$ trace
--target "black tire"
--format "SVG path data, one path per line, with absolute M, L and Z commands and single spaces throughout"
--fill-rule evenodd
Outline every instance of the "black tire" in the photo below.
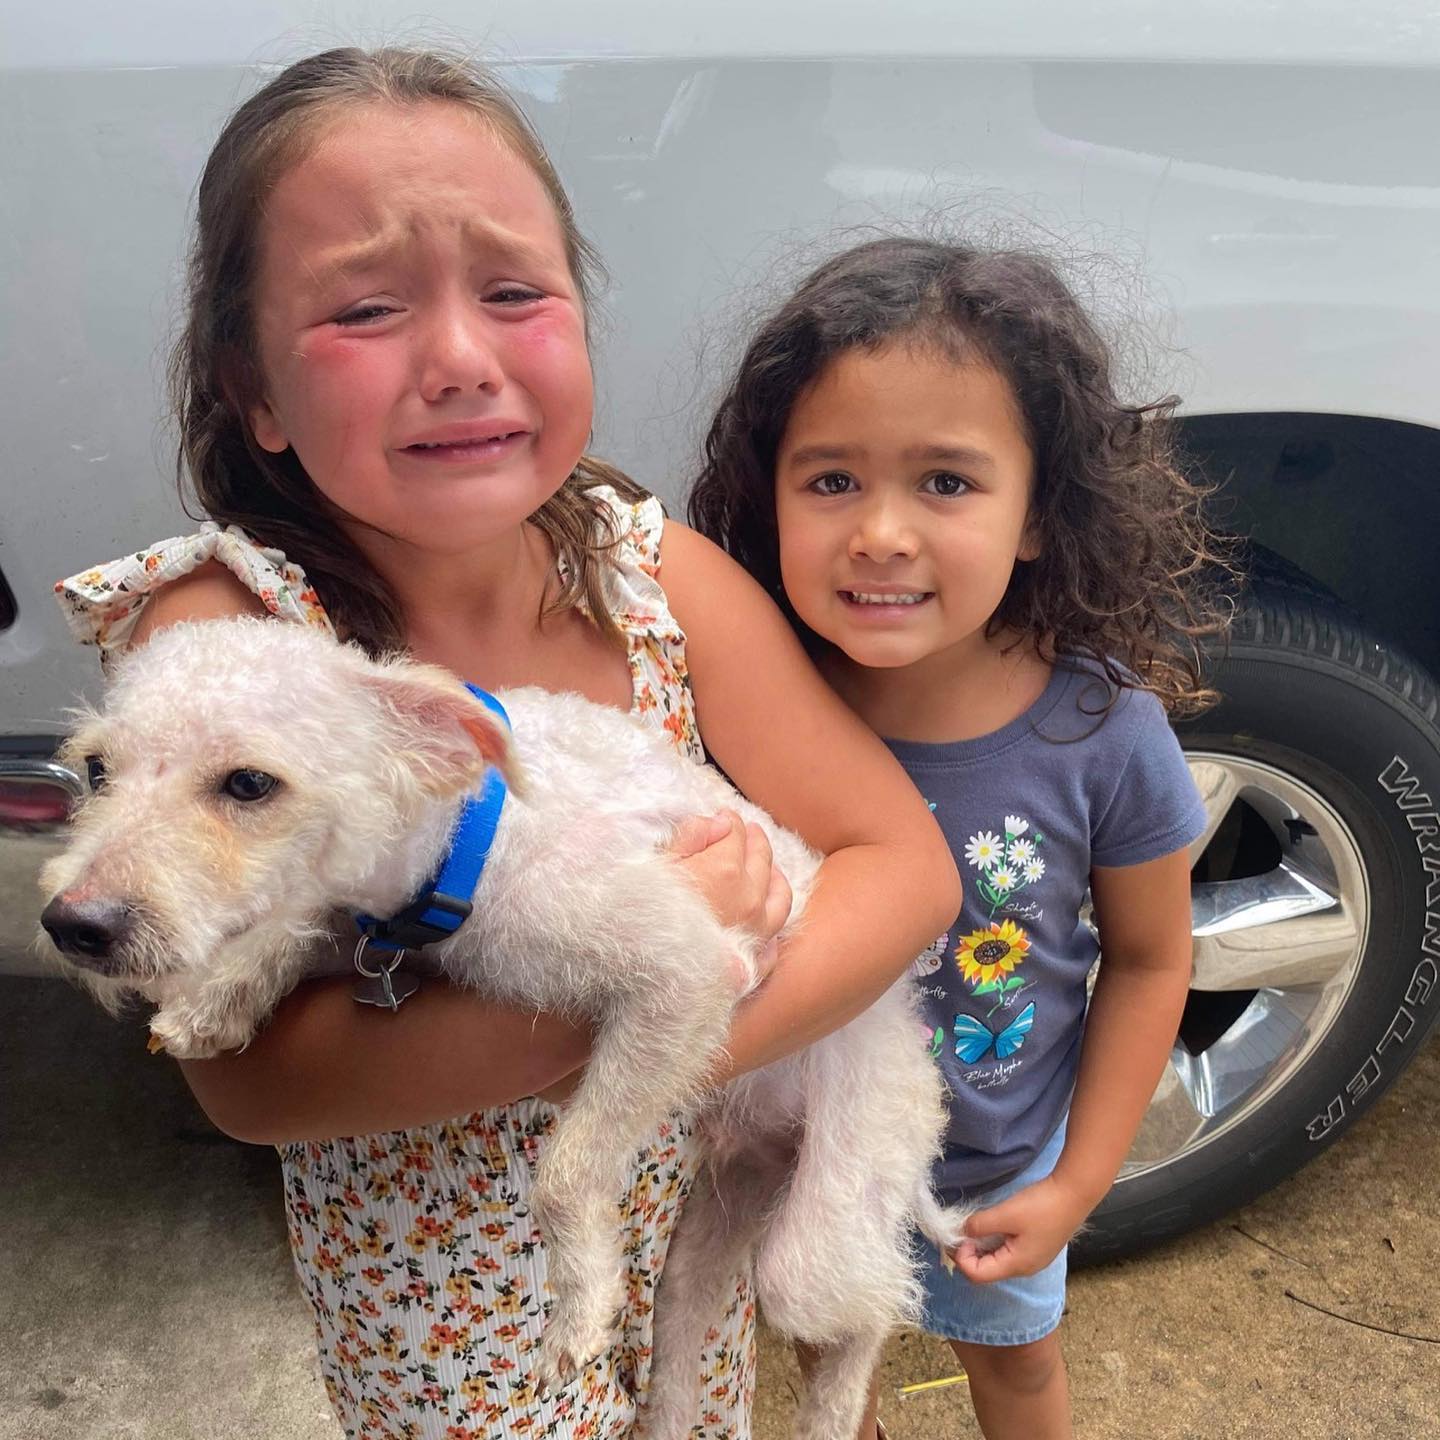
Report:
M 1166 1162 L 1119 1180 L 1071 1251 L 1078 1264 L 1121 1255 L 1179 1234 L 1253 1199 L 1319 1154 L 1361 1116 L 1413 1058 L 1440 1012 L 1436 991 L 1440 946 L 1440 737 L 1436 687 L 1426 673 L 1337 607 L 1283 582 L 1251 594 L 1214 679 L 1224 698 L 1217 708 L 1178 728 L 1186 751 L 1205 751 L 1266 764 L 1309 787 L 1327 803 L 1354 837 L 1368 888 L 1369 924 L 1352 983 L 1319 1042 L 1268 1096 L 1205 1142 L 1181 1150 Z

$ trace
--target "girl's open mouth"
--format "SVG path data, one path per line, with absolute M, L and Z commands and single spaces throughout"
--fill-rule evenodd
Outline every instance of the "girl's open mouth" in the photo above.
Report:
M 911 610 L 923 605 L 934 598 L 934 592 L 921 591 L 905 592 L 874 592 L 842 590 L 838 593 L 844 602 L 855 609 L 882 612 Z
M 525 439 L 529 432 L 521 429 L 487 437 L 479 436 L 441 442 L 422 442 L 403 446 L 401 453 L 423 461 L 438 462 L 459 462 L 489 459 L 502 455 Z

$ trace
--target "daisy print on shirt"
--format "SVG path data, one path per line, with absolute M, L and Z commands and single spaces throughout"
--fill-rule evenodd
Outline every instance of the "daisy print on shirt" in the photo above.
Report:
M 1010 905 L 1017 895 L 1044 875 L 1045 863 L 1038 853 L 1046 838 L 1038 830 L 1031 833 L 1029 822 L 1019 816 L 1006 815 L 1003 839 L 990 830 L 982 830 L 971 837 L 965 847 L 965 860 L 981 872 L 976 887 L 988 906 L 991 920 L 1002 905 Z

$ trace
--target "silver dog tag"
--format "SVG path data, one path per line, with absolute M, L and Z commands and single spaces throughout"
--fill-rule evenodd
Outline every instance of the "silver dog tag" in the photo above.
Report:
M 362 935 L 356 947 L 353 964 L 361 977 L 352 988 L 352 997 L 356 1002 L 374 1005 L 396 1011 L 401 1003 L 420 987 L 419 977 L 400 968 L 406 953 L 403 949 L 394 954 L 387 965 L 383 962 L 374 969 L 367 967 L 364 958 L 370 937 Z
M 381 970 L 378 975 L 362 977 L 352 988 L 352 997 L 357 1002 L 371 1004 L 392 1010 L 398 1010 L 400 1004 L 421 987 L 419 977 L 403 970 Z

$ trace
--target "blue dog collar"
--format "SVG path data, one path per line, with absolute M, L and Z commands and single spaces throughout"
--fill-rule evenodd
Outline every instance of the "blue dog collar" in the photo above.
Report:
M 393 952 L 419 948 L 451 937 L 473 910 L 471 901 L 492 847 L 507 793 L 506 783 L 498 768 L 491 767 L 479 792 L 465 800 L 447 855 L 434 879 L 401 911 L 385 920 L 358 913 L 355 918 L 363 939 L 376 948 Z M 467 682 L 466 687 L 511 729 L 509 717 L 497 697 Z

